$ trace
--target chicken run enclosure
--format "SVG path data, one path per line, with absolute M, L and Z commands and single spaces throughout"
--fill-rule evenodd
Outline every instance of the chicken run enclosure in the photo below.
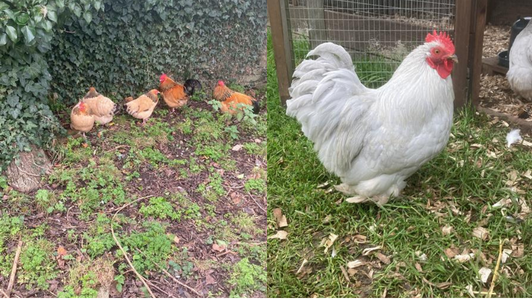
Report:
M 357 73 L 364 83 L 371 87 L 379 87 L 387 81 L 407 54 L 424 41 L 426 34 L 434 30 L 448 32 L 454 41 L 459 62 L 453 72 L 453 83 L 456 97 L 454 106 L 458 108 L 470 103 L 479 110 L 507 118 L 515 122 L 523 124 L 523 120 L 481 106 L 479 96 L 484 73 L 501 72 L 501 68 L 493 65 L 493 57 L 483 57 L 483 48 L 490 47 L 490 40 L 484 45 L 486 23 L 506 24 L 507 34 L 503 31 L 504 47 L 508 46 L 511 24 L 520 16 L 532 15 L 531 2 L 519 0 L 506 1 L 492 0 L 350 0 L 276 0 L 268 2 L 268 10 L 276 63 L 280 95 L 283 103 L 289 98 L 288 89 L 294 68 L 305 56 L 308 52 L 319 44 L 328 41 L 342 45 L 352 56 Z

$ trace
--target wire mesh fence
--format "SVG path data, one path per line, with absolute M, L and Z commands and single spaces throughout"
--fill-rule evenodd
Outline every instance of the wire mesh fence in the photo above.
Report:
M 453 36 L 454 32 L 455 0 L 306 0 L 290 0 L 288 4 L 288 10 L 286 14 L 289 20 L 294 62 L 296 66 L 305 56 L 309 50 L 324 42 L 329 41 L 343 46 L 350 53 L 357 68 L 357 73 L 364 83 L 372 87 L 377 87 L 385 83 L 391 76 L 400 63 L 411 50 L 423 42 L 427 32 L 434 30 L 441 31 L 446 31 Z

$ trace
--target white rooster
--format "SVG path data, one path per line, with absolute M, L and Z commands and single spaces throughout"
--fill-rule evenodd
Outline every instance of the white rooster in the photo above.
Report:
M 351 197 L 346 201 L 356 203 L 372 201 L 380 205 L 385 204 L 391 196 L 398 196 L 406 184 L 405 180 L 425 163 L 434 157 L 446 146 L 452 125 L 454 93 L 450 75 L 456 58 L 454 45 L 446 33 L 435 33 L 427 35 L 425 44 L 419 46 L 407 56 L 387 83 L 378 89 L 369 89 L 362 84 L 355 72 L 351 57 L 341 46 L 325 42 L 309 52 L 307 56 L 318 56 L 317 60 L 305 60 L 295 70 L 290 91 L 291 99 L 287 101 L 287 114 L 296 118 L 302 125 L 302 130 L 306 137 L 313 141 L 320 160 L 327 170 L 339 176 L 343 184 L 334 187 L 339 191 Z
M 509 70 L 507 73 L 507 78 L 511 88 L 517 93 L 527 100 L 532 102 L 532 20 L 530 20 L 527 25 L 516 37 L 510 51 L 510 59 Z

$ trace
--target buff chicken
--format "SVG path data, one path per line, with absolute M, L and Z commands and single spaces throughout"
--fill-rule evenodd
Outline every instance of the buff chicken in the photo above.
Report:
M 402 62 L 388 82 L 379 88 L 371 89 L 364 86 L 357 75 L 350 54 L 342 47 L 332 43 L 323 43 L 306 55 L 318 58 L 304 60 L 295 70 L 289 91 L 291 99 L 287 101 L 287 114 L 301 122 L 304 135 L 312 141 L 319 159 L 328 171 L 339 176 L 342 182 L 336 189 L 350 197 L 345 201 L 354 203 L 373 202 L 383 205 L 393 196 L 399 196 L 406 185 L 406 179 L 445 148 L 448 141 L 453 120 L 453 107 L 454 95 L 451 74 L 456 58 L 454 44 L 447 34 L 435 32 L 427 35 L 425 42 L 412 51 Z
M 101 124 L 106 124 L 112 121 L 114 114 L 116 110 L 116 105 L 113 101 L 97 92 L 94 87 L 90 87 L 88 92 L 81 101 L 88 105 L 95 119 L 96 123 Z
M 223 81 L 219 81 L 213 92 L 213 98 L 221 102 L 221 111 L 225 113 L 228 112 L 231 114 L 236 114 L 241 108 L 239 110 L 239 104 L 244 105 L 253 106 L 253 113 L 257 114 L 259 111 L 259 104 L 257 100 L 252 97 L 242 93 L 236 92 L 227 87 Z
M 126 111 L 132 116 L 138 119 L 143 119 L 142 127 L 146 122 L 153 112 L 158 102 L 158 97 L 159 91 L 156 89 L 152 89 L 152 90 L 136 99 L 134 99 L 131 97 L 126 98 Z
M 196 88 L 201 89 L 201 84 L 198 80 L 190 79 L 185 81 L 184 85 L 177 83 L 165 74 L 163 73 L 160 77 L 160 84 L 159 89 L 165 102 L 171 109 L 172 114 L 176 108 L 180 108 L 187 104 L 189 99 L 195 92 Z
M 71 128 L 80 132 L 81 132 L 86 139 L 85 133 L 90 131 L 93 128 L 95 120 L 94 116 L 92 115 L 90 107 L 86 104 L 81 101 L 76 105 L 74 106 L 71 112 L 70 119 L 71 117 Z

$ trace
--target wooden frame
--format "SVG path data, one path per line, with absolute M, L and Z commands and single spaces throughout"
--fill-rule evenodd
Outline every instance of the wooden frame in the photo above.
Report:
M 460 62 L 456 65 L 452 75 L 455 94 L 455 108 L 461 108 L 468 104 L 476 108 L 479 104 L 480 78 L 482 69 L 482 50 L 484 31 L 486 20 L 488 0 L 456 0 L 455 12 L 455 30 L 454 34 L 456 53 Z M 293 52 L 290 36 L 290 26 L 287 17 L 288 11 L 287 0 L 268 0 L 268 10 L 276 64 L 280 95 L 282 104 L 289 98 L 288 90 L 294 68 L 292 56 Z

